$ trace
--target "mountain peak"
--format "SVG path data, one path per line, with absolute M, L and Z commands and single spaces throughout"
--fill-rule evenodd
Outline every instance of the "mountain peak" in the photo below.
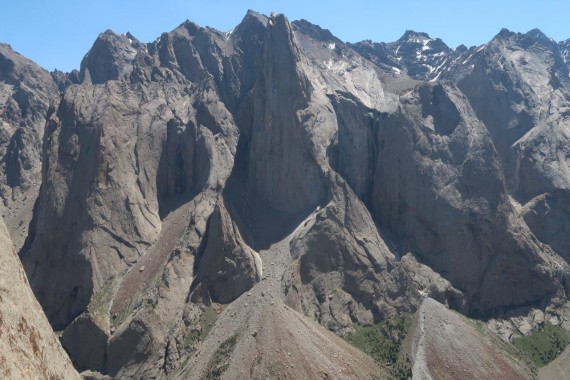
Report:
M 266 25 L 268 21 L 268 17 L 253 10 L 249 9 L 246 13 L 241 22 L 234 29 L 244 28 L 242 27 L 245 25 L 250 25 L 261 24 L 264 26 Z
M 553 44 L 556 45 L 556 42 L 545 34 L 540 30 L 540 29 L 536 28 L 527 32 L 525 35 L 538 41 L 547 46 L 552 46 Z
M 516 34 L 516 33 L 513 32 L 506 28 L 502 28 L 499 33 L 498 33 L 496 37 L 498 37 L 507 38 L 512 36 Z
M 20 255 L 30 282 L 75 366 L 118 379 L 195 377 L 260 378 L 270 373 L 283 378 L 322 377 L 365 378 L 384 369 L 324 328 L 345 336 L 354 332 L 354 324 L 391 326 L 394 316 L 414 319 L 407 339 L 399 321 L 393 342 L 403 350 L 380 361 L 402 374 L 423 363 L 433 377 L 526 378 L 515 363 L 510 366 L 479 331 L 486 322 L 507 338 L 555 318 L 569 320 L 563 298 L 570 293 L 570 217 L 570 176 L 564 163 L 570 151 L 565 129 L 570 85 L 565 50 L 548 51 L 543 32 L 513 33 L 505 29 L 488 45 L 450 49 L 441 39 L 408 29 L 397 42 L 344 44 L 329 31 L 304 20 L 291 22 L 282 14 L 263 15 L 250 10 L 238 26 L 227 34 L 186 20 L 155 42 L 140 45 L 131 33 L 102 32 L 82 62 L 81 74 L 47 73 L 30 66 L 6 45 L 0 45 L 0 153 L 0 199 L 13 236 L 21 236 Z M 483 320 L 475 326 L 444 306 Z M 0 267 L 0 288 L 10 284 Z
M 320 41 L 329 41 L 342 42 L 332 34 L 329 29 L 324 29 L 317 25 L 313 24 L 305 19 L 300 19 L 302 20 L 298 20 L 291 22 L 294 28 Z
M 106 36 L 119 36 L 119 34 L 115 33 L 113 30 L 109 29 L 108 29 L 99 35 L 99 37 Z
M 185 21 L 178 26 L 175 30 L 179 30 L 184 29 L 187 31 L 190 36 L 195 36 L 198 31 L 201 27 L 193 22 L 187 19 Z
M 406 30 L 402 37 L 397 41 L 399 42 L 406 41 L 415 38 L 417 39 L 418 37 L 422 39 L 431 39 L 431 38 L 427 33 L 423 32 L 418 32 L 411 30 Z
M 536 38 L 540 37 L 541 38 L 548 38 L 540 29 L 536 28 L 535 28 L 525 33 L 528 35 Z
M 104 83 L 108 80 L 118 79 L 125 75 L 125 67 L 133 60 L 136 55 L 136 50 L 132 45 L 132 36 L 120 35 L 109 29 L 99 35 L 88 52 L 82 60 L 80 68 L 80 81 L 82 82 L 87 79 L 94 84 Z
M 250 20 L 254 20 L 260 22 L 265 25 L 268 21 L 268 17 L 253 10 L 249 9 L 246 13 L 246 14 L 242 20 L 242 24 L 243 23 Z
M 280 23 L 284 23 L 289 24 L 289 22 L 286 16 L 282 13 L 275 12 L 271 12 L 270 16 L 269 21 L 275 24 Z

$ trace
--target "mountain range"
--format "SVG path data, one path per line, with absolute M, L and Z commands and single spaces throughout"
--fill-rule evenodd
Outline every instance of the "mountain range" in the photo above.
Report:
M 1 257 L 10 275 L 0 277 L 0 374 L 7 378 L 144 378 L 409 378 L 563 378 L 567 367 L 556 361 L 540 370 L 511 342 L 550 325 L 570 332 L 570 41 L 555 42 L 536 29 L 523 34 L 503 29 L 484 46 L 452 48 L 424 33 L 409 31 L 393 43 L 346 43 L 306 20 L 290 22 L 283 14 L 262 15 L 250 10 L 239 25 L 228 33 L 186 22 L 150 43 L 108 30 L 99 35 L 76 72 L 49 72 L 0 43 L 0 194 L 5 227 L 0 226 Z M 388 364 L 346 342 L 365 327 L 382 325 L 406 317 L 406 331 Z

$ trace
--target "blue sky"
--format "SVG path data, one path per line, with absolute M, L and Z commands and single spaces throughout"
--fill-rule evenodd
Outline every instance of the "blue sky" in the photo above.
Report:
M 96 0 L 92 1 L 70 0 L 2 0 L 0 15 L 0 41 L 11 44 L 14 49 L 50 70 L 56 68 L 66 71 L 79 67 L 80 61 L 100 32 L 111 29 L 118 33 L 130 32 L 144 42 L 152 41 L 163 32 L 171 30 L 187 19 L 203 26 L 209 26 L 225 31 L 239 23 L 249 8 L 267 14 L 273 11 L 285 13 L 290 20 L 303 18 L 330 30 L 342 40 L 353 42 L 368 39 L 376 41 L 392 41 L 397 39 L 408 29 L 426 32 L 433 37 L 440 37 L 450 46 L 455 47 L 462 43 L 468 46 L 486 43 L 503 27 L 519 32 L 525 32 L 536 27 L 557 41 L 570 38 L 570 0 L 481 0 L 477 1 L 449 0 L 395 0 L 391 1 L 375 0 L 314 1 L 282 0 L 205 0 L 201 1 L 183 0 Z

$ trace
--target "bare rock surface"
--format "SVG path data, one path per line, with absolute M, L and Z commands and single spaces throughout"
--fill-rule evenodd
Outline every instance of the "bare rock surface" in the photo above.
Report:
M 50 103 L 56 99 L 59 93 L 57 85 L 46 70 L 16 52 L 8 45 L 0 43 L 0 196 L 2 200 L 0 210 L 16 250 L 20 249 L 28 233 L 28 226 L 32 216 L 32 209 L 38 194 L 41 182 L 41 158 L 43 130 Z
M 416 315 L 410 331 L 404 344 L 406 348 L 400 355 L 409 355 L 414 379 L 491 379 L 495 378 L 508 379 L 531 379 L 533 375 L 526 365 L 502 347 L 499 339 L 486 329 L 468 320 L 464 317 L 448 309 L 433 299 L 426 298 L 423 302 Z
M 63 349 L 58 340 L 34 295 L 30 287 L 24 271 L 14 250 L 4 223 L 0 218 L 0 256 L 1 260 L 0 271 L 0 377 L 8 379 L 80 379 L 79 375 L 74 368 L 67 354 Z
M 524 34 L 511 32 L 504 28 L 495 38 L 470 56 L 470 64 L 457 71 L 449 77 L 456 81 L 469 100 L 477 116 L 485 125 L 497 150 L 508 189 L 516 204 L 520 204 L 524 220 L 535 236 L 567 260 L 568 256 L 565 240 L 559 238 L 567 225 L 570 175 L 568 169 L 568 104 L 570 84 L 563 45 L 558 45 L 537 29 Z
M 466 295 L 465 304 L 454 306 L 466 312 L 483 314 L 487 311 L 519 305 L 555 295 L 564 275 L 557 268 L 568 268 L 566 263 L 539 244 L 511 206 L 499 160 L 491 139 L 484 125 L 478 121 L 466 98 L 456 87 L 448 85 L 422 85 L 401 95 L 399 112 L 379 121 L 377 146 L 378 152 L 372 191 L 372 212 L 401 248 L 417 253 L 421 261 L 434 268 Z M 522 288 L 516 284 L 523 282 L 535 285 Z M 518 268 L 515 272 L 505 269 L 512 265 Z
M 393 252 L 379 234 L 378 230 L 369 213 L 344 181 L 337 179 L 338 191 L 326 206 L 311 213 L 292 234 L 291 247 L 293 263 L 287 271 L 284 280 L 288 305 L 314 318 L 330 330 L 341 332 L 351 332 L 354 324 L 367 325 L 405 313 L 412 313 L 419 305 L 422 293 L 427 293 L 445 302 L 449 299 L 459 303 L 463 295 L 435 273 L 428 270 L 423 273 L 423 282 L 417 274 L 422 266 L 412 256 L 399 261 L 398 253 Z
M 209 220 L 208 234 L 203 253 L 197 259 L 197 264 L 198 269 L 195 280 L 196 286 L 192 291 L 191 298 L 196 302 L 201 299 L 206 303 L 213 302 L 225 304 L 229 303 L 254 286 L 262 278 L 262 263 L 259 254 L 247 246 L 240 235 L 236 225 L 232 221 L 227 211 L 222 204 L 217 204 Z
M 266 266 L 263 280 L 225 309 L 214 327 L 196 353 L 174 378 L 199 379 L 217 375 L 221 378 L 234 379 L 254 379 L 272 377 L 299 378 L 329 378 L 334 379 L 357 378 L 389 378 L 387 371 L 379 366 L 370 358 L 309 318 L 287 306 L 284 302 L 284 295 L 281 282 L 285 269 L 291 265 L 290 236 L 259 252 Z

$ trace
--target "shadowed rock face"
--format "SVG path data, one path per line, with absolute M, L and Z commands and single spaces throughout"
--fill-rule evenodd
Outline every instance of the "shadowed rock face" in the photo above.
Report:
M 326 125 L 326 118 L 332 116 L 329 110 L 322 110 L 321 104 L 315 104 L 317 99 L 311 99 L 313 92 L 312 85 L 301 67 L 299 48 L 295 42 L 292 28 L 283 15 L 270 20 L 266 34 L 259 76 L 254 89 L 253 122 L 249 147 L 248 167 L 248 177 L 255 192 L 276 210 L 293 214 L 312 209 L 324 199 L 325 191 L 321 169 L 315 161 L 319 159 L 313 146 L 312 132 L 319 133 Z M 318 115 L 325 120 L 315 120 Z
M 523 35 L 504 30 L 472 57 L 472 65 L 455 75 L 459 87 L 469 99 L 477 116 L 485 125 L 497 150 L 509 193 L 521 206 L 524 220 L 538 239 L 547 244 L 564 258 L 568 258 L 568 250 L 565 243 L 560 240 L 561 233 L 566 227 L 568 218 L 570 182 L 568 157 L 569 141 L 567 129 L 570 82 L 568 76 L 568 68 L 565 62 L 563 44 L 558 45 L 536 29 Z
M 217 205 L 208 222 L 208 233 L 202 255 L 197 258 L 195 283 L 198 284 L 190 296 L 193 302 L 216 302 L 226 304 L 236 299 L 244 292 L 250 289 L 253 285 L 261 280 L 262 274 L 262 264 L 258 253 L 246 246 L 238 231 L 237 226 L 233 223 L 223 205 Z
M 568 202 L 567 70 L 560 48 L 535 31 L 520 36 L 505 31 L 480 49 L 452 49 L 426 35 L 410 32 L 395 44 L 344 44 L 329 32 L 302 20 L 291 25 L 283 15 L 262 16 L 251 10 L 233 31 L 225 33 L 186 22 L 148 45 L 128 34 L 101 33 L 75 74 L 52 74 L 63 94 L 48 114 L 43 137 L 41 188 L 28 238 L 20 254 L 31 285 L 53 327 L 64 331 L 62 341 L 77 368 L 124 378 L 198 377 L 212 369 L 194 358 L 206 357 L 235 374 L 241 363 L 253 363 L 252 357 L 218 353 L 221 340 L 207 335 L 217 316 L 231 322 L 233 305 L 240 305 L 238 323 L 214 327 L 214 337 L 232 333 L 238 347 L 256 347 L 241 329 L 275 315 L 278 306 L 304 325 L 307 316 L 340 334 L 352 331 L 354 323 L 369 324 L 417 310 L 426 295 L 467 314 L 488 318 L 526 306 L 561 307 L 567 300 L 569 268 L 565 232 L 570 222 Z M 292 373 L 319 376 L 344 368 L 329 364 Z M 353 356 L 353 352 L 331 337 L 331 352 Z M 288 347 L 317 347 L 298 337 Z M 10 145 L 25 147 L 23 135 L 15 133 Z M 283 339 L 278 333 L 259 334 L 269 342 Z M 256 369 L 265 372 L 271 363 L 262 361 Z M 363 374 L 375 370 L 367 363 Z
M 456 88 L 437 85 L 419 87 L 417 91 L 401 94 L 401 113 L 381 119 L 378 135 L 378 152 L 373 190 L 373 208 L 382 226 L 392 233 L 403 249 L 417 253 L 424 262 L 436 269 L 467 296 L 463 311 L 483 314 L 496 308 L 535 301 L 556 291 L 554 268 L 547 270 L 550 258 L 543 254 L 542 247 L 536 244 L 526 226 L 515 218 L 515 213 L 509 201 L 499 161 L 491 139 L 482 123 L 478 121 L 465 98 Z M 530 288 L 520 288 L 520 284 L 532 281 L 535 285 Z M 511 265 L 519 268 L 515 273 L 506 269 Z

